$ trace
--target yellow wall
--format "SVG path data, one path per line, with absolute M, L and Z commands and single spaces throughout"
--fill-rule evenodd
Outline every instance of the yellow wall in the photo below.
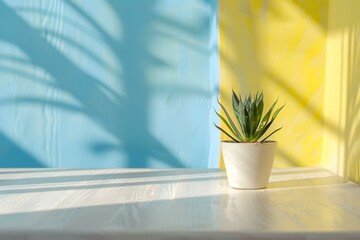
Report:
M 339 174 L 360 183 L 360 91 L 360 1 L 356 0 L 329 0 L 329 7 L 328 33 L 327 46 L 327 62 L 325 88 L 325 94 L 324 117 L 326 119 L 323 150 L 322 165 Z
M 274 166 L 308 166 L 321 165 L 360 184 L 360 0 L 354 0 L 281 0 L 228 0 L 219 2 L 220 32 L 220 64 L 221 100 L 229 109 L 232 87 L 245 93 L 263 90 L 268 104 L 280 96 L 280 102 L 286 101 L 286 107 L 278 118 L 277 125 L 284 125 L 283 129 L 272 138 L 280 143 Z
M 328 0 L 321 1 L 259 0 L 219 0 L 219 34 L 220 56 L 220 90 L 221 100 L 229 109 L 231 101 L 231 89 L 240 90 L 243 94 L 258 91 L 264 91 L 265 99 L 268 106 L 279 97 L 279 105 L 286 102 L 286 106 L 277 119 L 274 128 L 284 125 L 283 129 L 271 138 L 279 142 L 275 163 L 275 167 L 302 166 L 311 166 L 320 162 L 322 149 L 324 130 L 323 118 L 325 82 L 326 52 L 326 36 L 328 5 Z

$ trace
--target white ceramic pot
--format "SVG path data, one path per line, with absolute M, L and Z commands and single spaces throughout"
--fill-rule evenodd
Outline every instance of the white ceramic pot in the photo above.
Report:
M 252 189 L 259 189 L 267 187 L 273 163 L 277 145 L 277 142 L 273 141 L 262 143 L 247 143 L 225 142 L 221 143 L 224 160 L 229 184 L 231 188 Z

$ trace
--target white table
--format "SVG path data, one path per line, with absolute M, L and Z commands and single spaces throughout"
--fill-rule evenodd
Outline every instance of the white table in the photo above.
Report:
M 321 168 L 294 168 L 290 169 L 273 169 L 268 190 L 237 190 L 228 188 L 225 171 L 209 169 L 118 169 L 96 170 L 16 169 L 0 169 L 0 239 L 160 239 L 317 239 L 360 239 L 360 186 L 359 186 Z

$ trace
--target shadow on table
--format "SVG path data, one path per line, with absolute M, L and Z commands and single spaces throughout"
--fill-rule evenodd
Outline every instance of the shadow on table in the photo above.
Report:
M 292 168 L 284 170 L 285 169 L 278 168 L 274 168 L 271 173 L 272 176 L 282 175 L 299 174 L 317 173 L 326 172 L 330 172 L 322 168 Z
M 63 191 L 82 190 L 91 189 L 114 188 L 128 187 L 139 186 L 154 185 L 169 184 L 173 184 L 189 182 L 210 181 L 220 180 L 227 178 L 224 176 L 220 177 L 216 176 L 217 177 L 204 177 L 196 178 L 174 179 L 156 180 L 140 181 L 120 183 L 93 184 L 87 185 L 79 185 L 63 186 L 32 188 L 16 189 L 12 189 L 0 190 L 0 195 L 7 194 L 14 194 L 33 193 L 46 192 Z
M 285 188 L 308 187 L 312 187 L 328 185 L 332 185 L 343 184 L 348 182 L 347 180 L 338 176 L 328 176 L 326 177 L 307 177 L 296 179 L 269 182 L 268 187 L 268 189 Z
M 290 195 L 283 191 L 274 192 L 270 195 L 263 191 L 238 191 L 224 194 L 197 196 L 193 188 L 189 195 L 170 199 L 155 199 L 160 196 L 148 196 L 137 193 L 128 193 L 138 196 L 127 200 L 125 196 L 119 195 L 119 204 L 107 203 L 107 199 L 99 200 L 92 206 L 86 206 L 86 202 L 77 202 L 64 198 L 60 209 L 56 209 L 56 204 L 50 204 L 37 211 L 38 206 L 27 209 L 20 206 L 17 212 L 0 214 L 0 237 L 7 237 L 3 239 L 19 239 L 25 236 L 34 239 L 51 239 L 61 235 L 61 239 L 114 239 L 220 239 L 320 239 L 352 239 L 358 231 L 356 227 L 357 221 L 344 219 L 337 224 L 338 229 L 346 227 L 347 231 L 342 231 L 340 236 L 335 232 L 329 234 L 325 231 L 316 233 L 316 230 L 323 229 L 326 224 L 323 220 L 325 211 L 334 204 L 330 198 L 326 197 L 328 193 L 306 189 L 295 191 Z M 294 209 L 294 201 L 307 208 Z M 296 213 L 301 219 L 283 213 Z M 88 195 L 90 202 L 95 197 Z M 311 193 L 314 198 L 308 198 Z M 31 233 L 25 230 L 31 228 Z M 82 196 L 82 200 L 87 199 Z M 308 208 L 311 212 L 309 216 Z M 354 202 L 352 207 L 357 204 Z
M 189 169 L 185 170 L 175 169 L 167 169 L 165 170 L 152 170 L 142 171 L 110 173 L 97 174 L 91 173 L 79 175 L 61 176 L 30 177 L 26 178 L 21 178 L 0 180 L 0 186 L 22 185 L 37 184 L 45 184 L 73 182 L 87 181 L 106 180 L 124 180 L 132 178 L 138 178 L 163 177 L 176 177 L 184 175 L 202 175 L 212 173 L 217 173 L 222 174 L 216 169 Z M 49 170 L 35 170 L 35 173 L 44 172 Z M 75 171 L 73 170 L 61 170 L 58 172 L 65 171 Z M 56 172 L 59 170 L 50 170 Z
M 38 169 L 31 168 L 29 169 L 17 168 L 15 169 L 0 169 L 0 175 L 5 174 L 25 174 L 30 173 L 28 174 L 35 173 L 43 173 L 54 172 L 73 171 L 90 171 L 94 169 L 91 169 L 55 169 L 41 168 L 43 169 L 37 168 Z
M 15 194 L 28 193 L 47 192 L 90 189 L 113 188 L 137 186 L 155 185 L 164 184 L 174 184 L 186 182 L 213 181 L 213 180 L 218 181 L 226 178 L 224 172 L 217 169 L 187 169 L 185 170 L 167 169 L 165 170 L 152 170 L 128 172 L 120 173 L 92 174 L 89 172 L 85 175 L 58 176 L 40 177 L 32 178 L 32 177 L 16 179 L 10 179 L 0 180 L 0 186 L 6 187 L 8 189 L 1 189 L 0 194 Z M 67 184 L 65 185 L 58 185 L 60 184 Z

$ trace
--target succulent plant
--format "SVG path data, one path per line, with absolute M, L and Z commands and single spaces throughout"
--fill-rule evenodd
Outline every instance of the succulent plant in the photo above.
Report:
M 264 101 L 263 93 L 257 93 L 254 97 L 250 94 L 244 97 L 244 101 L 239 93 L 238 96 L 233 90 L 232 99 L 232 108 L 238 124 L 236 126 L 225 107 L 218 101 L 221 108 L 225 114 L 226 118 L 222 116 L 215 110 L 216 113 L 224 124 L 226 125 L 230 132 L 228 132 L 222 128 L 215 124 L 216 127 L 235 142 L 264 142 L 271 136 L 282 128 L 282 127 L 275 130 L 261 140 L 260 140 L 264 135 L 272 124 L 277 116 L 285 105 L 279 108 L 272 114 L 275 106 L 278 100 L 275 101 L 265 115 L 263 117 Z

